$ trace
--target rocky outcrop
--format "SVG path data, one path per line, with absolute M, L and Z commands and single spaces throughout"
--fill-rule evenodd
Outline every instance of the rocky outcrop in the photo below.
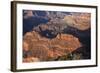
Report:
M 23 29 L 24 27 L 23 31 L 25 35 L 26 32 L 32 31 L 32 29 L 39 32 L 49 30 L 49 31 L 53 31 L 53 32 L 49 34 L 53 35 L 51 34 L 57 35 L 57 33 L 62 32 L 63 32 L 64 29 L 68 29 L 66 28 L 69 26 L 82 31 L 87 30 L 92 26 L 90 26 L 91 22 L 90 24 L 91 20 L 91 15 L 90 13 L 86 13 L 72 12 L 63 12 L 57 11 L 59 12 L 55 11 L 39 11 L 35 10 L 37 11 L 28 10 L 24 10 L 24 14 L 23 18 L 24 16 L 23 24 L 24 22 Z
M 26 54 L 27 55 L 29 55 L 23 59 L 23 62 L 26 62 L 30 61 L 28 62 L 34 61 L 32 62 L 37 61 L 44 61 L 53 60 L 60 56 L 62 56 L 66 54 L 68 54 L 72 52 L 78 48 L 81 47 L 81 43 L 80 43 L 78 38 L 74 37 L 73 35 L 65 34 L 58 34 L 55 38 L 51 39 L 41 36 L 38 32 L 32 31 L 31 32 L 27 32 L 24 37 L 23 40 L 23 51 L 27 53 Z M 27 51 L 28 51 L 29 51 L 28 54 Z
M 35 11 L 27 10 L 29 11 L 24 11 L 23 30 L 24 35 L 23 40 L 23 52 L 24 50 L 23 58 L 24 56 L 23 62 L 27 62 L 42 61 L 46 61 L 58 59 L 59 56 L 61 59 L 63 55 L 65 60 L 65 55 L 75 52 L 74 55 L 76 55 L 76 51 L 78 51 L 78 54 L 83 54 L 81 55 L 88 59 L 90 58 L 91 53 L 90 52 L 91 48 L 90 50 L 91 42 L 90 44 L 91 38 L 91 14 L 89 13 L 70 12 L 65 12 L 47 11 Z M 88 55 L 89 53 L 90 55 Z M 86 52 L 83 52 L 84 51 Z
M 73 27 L 79 30 L 86 30 L 90 28 L 91 26 L 90 27 L 91 22 L 90 24 L 91 20 L 91 15 L 88 13 L 72 13 L 72 15 L 66 15 L 63 20 L 64 20 L 64 21 L 68 26 Z
M 33 28 L 33 32 L 34 31 L 42 33 L 45 37 L 52 38 L 54 38 L 56 36 L 58 35 L 56 34 L 63 33 L 63 30 L 68 28 L 66 27 L 68 26 L 63 20 L 59 19 L 52 19 L 54 20 L 50 20 L 48 23 L 44 24 L 41 24 L 36 27 Z
M 73 30 L 74 28 L 76 29 L 72 32 L 78 33 L 74 31 L 77 31 L 75 30 L 83 31 L 87 30 L 91 28 L 91 24 L 90 21 L 91 23 L 91 18 L 89 17 L 91 17 L 89 13 L 72 13 L 72 15 L 67 15 L 62 19 L 58 18 L 52 19 L 48 22 L 44 24 L 41 24 L 33 28 L 33 30 L 37 32 L 44 33 L 43 35 L 47 36 L 46 37 L 50 36 L 54 36 L 54 37 L 59 33 L 63 33 L 65 29 L 66 30 L 68 29 Z M 48 33 L 46 34 L 48 35 L 45 35 L 46 31 L 50 32 Z

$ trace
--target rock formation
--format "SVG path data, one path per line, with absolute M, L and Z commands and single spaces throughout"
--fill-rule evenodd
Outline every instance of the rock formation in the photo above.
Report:
M 90 28 L 91 26 L 90 27 L 91 22 L 90 24 L 91 20 L 91 15 L 88 13 L 79 13 L 81 14 L 77 13 L 72 13 L 72 15 L 66 15 L 63 20 L 64 20 L 67 25 L 75 28 L 81 30 L 86 30 Z
M 91 36 L 90 38 L 91 32 L 91 14 L 89 13 L 70 12 L 65 12 L 47 11 L 35 11 L 27 10 L 29 11 L 24 11 L 23 30 L 24 35 L 23 36 L 23 62 L 27 62 L 44 61 L 53 61 L 58 60 L 59 57 L 62 58 L 66 59 L 66 55 L 70 54 L 71 53 L 78 51 L 78 55 L 80 56 L 79 54 L 84 55 L 85 55 L 84 57 L 88 59 L 90 58 L 90 55 L 87 55 L 87 53 L 90 54 L 90 44 Z M 75 56 L 77 55 L 75 52 L 74 55 Z M 81 46 L 81 49 L 78 49 L 80 48 Z M 85 51 L 84 53 L 82 52 Z M 80 51 L 81 50 L 81 53 Z
M 28 62 L 34 61 L 32 62 L 37 61 L 47 61 L 52 58 L 52 59 L 56 59 L 57 57 L 62 56 L 64 55 L 72 52 L 78 48 L 81 47 L 81 43 L 79 42 L 78 38 L 74 37 L 73 35 L 65 34 L 58 34 L 55 38 L 51 39 L 41 36 L 38 32 L 33 31 L 31 32 L 27 32 L 23 39 L 23 49 L 24 51 L 26 51 L 27 54 L 29 58 L 25 57 L 27 58 L 24 58 L 23 62 L 25 62 L 30 61 Z M 30 51 L 30 53 L 27 53 L 27 51 Z M 26 50 L 24 50 L 24 49 L 28 49 Z

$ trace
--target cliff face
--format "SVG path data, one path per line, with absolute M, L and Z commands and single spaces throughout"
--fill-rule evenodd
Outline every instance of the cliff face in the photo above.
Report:
M 79 30 L 86 30 L 90 28 L 91 26 L 90 27 L 91 22 L 90 24 L 91 20 L 91 16 L 88 12 L 87 14 L 83 13 L 78 14 L 76 13 L 71 13 L 73 14 L 69 16 L 67 15 L 63 18 L 65 19 L 63 19 L 68 26 L 73 27 Z
M 33 31 L 31 32 L 27 32 L 23 39 L 23 49 L 25 53 L 26 51 L 26 55 L 29 57 L 28 60 L 26 56 L 26 59 L 25 57 L 23 61 L 25 62 L 29 61 L 28 62 L 34 61 L 32 62 L 37 61 L 46 61 L 50 59 L 53 59 L 51 60 L 58 58 L 56 57 L 62 56 L 66 54 L 68 54 L 72 52 L 78 48 L 81 47 L 81 43 L 79 42 L 78 38 L 74 37 L 73 35 L 65 34 L 58 34 L 55 38 L 51 39 L 41 36 L 38 32 Z M 29 60 L 30 58 L 30 61 Z
M 66 59 L 71 52 L 71 55 L 69 56 L 75 55 L 75 58 L 73 57 L 74 60 L 76 57 L 78 53 L 78 60 L 80 56 L 83 58 L 81 59 L 90 59 L 91 52 L 90 49 L 91 51 L 90 45 L 91 47 L 91 15 L 90 13 L 86 13 L 70 12 L 51 11 L 48 11 L 26 10 L 27 11 L 22 11 L 24 12 L 23 21 L 23 34 L 24 32 L 23 39 L 23 58 L 24 56 L 23 62 L 27 62 L 42 61 L 53 61 L 61 59 L 62 61 L 62 59 L 66 60 Z M 82 54 L 82 57 L 81 55 L 79 54 Z M 67 60 L 69 60 L 68 58 Z
M 91 29 L 91 22 L 90 24 L 91 20 L 91 15 L 88 13 L 79 13 L 81 14 L 77 13 L 79 14 L 75 13 L 73 13 L 70 15 L 63 16 L 65 17 L 61 19 L 62 18 L 53 18 L 55 19 L 52 18 L 51 20 L 44 24 L 41 24 L 33 28 L 34 31 L 42 33 L 45 37 L 52 37 L 50 38 L 54 37 L 59 33 L 65 33 L 66 30 L 68 32 L 73 31 L 72 33 L 75 33 L 79 35 L 82 34 L 80 35 L 84 35 L 84 33 L 80 33 L 81 31 L 85 32 L 84 31 Z

